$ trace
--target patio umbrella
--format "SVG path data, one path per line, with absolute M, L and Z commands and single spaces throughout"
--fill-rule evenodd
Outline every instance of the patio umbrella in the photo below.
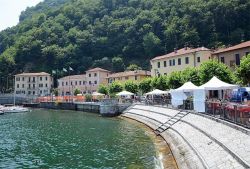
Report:
M 130 96 L 135 94 L 127 91 L 123 91 L 118 93 L 115 95 L 120 96 Z
M 168 91 L 164 91 L 157 89 L 154 90 L 150 92 L 146 93 L 146 95 L 160 95 L 170 93 Z

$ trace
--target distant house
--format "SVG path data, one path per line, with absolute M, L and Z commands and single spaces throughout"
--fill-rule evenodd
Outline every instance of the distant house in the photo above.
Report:
M 240 65 L 240 61 L 242 57 L 248 55 L 250 52 L 250 41 L 246 41 L 248 42 L 244 42 L 237 45 L 226 48 L 220 49 L 217 50 L 212 53 L 212 58 L 217 59 L 218 61 L 223 63 L 230 67 L 233 70 L 235 67 Z
M 115 73 L 110 74 L 107 78 L 107 82 L 110 83 L 115 82 L 113 81 L 118 81 L 123 82 L 129 80 L 136 81 L 140 81 L 145 78 L 151 76 L 151 73 L 149 71 L 143 70 L 137 70 L 133 71 L 127 71 L 123 72 Z
M 63 95 L 61 96 L 67 95 L 71 95 L 74 93 L 75 89 L 79 89 L 80 90 L 82 94 L 91 93 L 96 92 L 100 84 L 104 84 L 106 83 L 106 79 L 110 73 L 110 71 L 100 68 L 95 68 L 86 71 L 86 74 L 76 75 L 66 76 L 62 78 L 58 79 L 58 87 L 59 95 Z
M 204 62 L 210 59 L 211 55 L 211 50 L 204 47 L 196 48 L 192 48 L 184 47 L 186 48 L 179 49 L 165 55 L 156 57 L 151 60 L 151 76 L 167 75 L 173 72 L 174 71 L 181 71 L 188 67 L 198 67 Z
M 43 72 L 39 72 L 41 73 L 23 73 L 15 75 L 15 91 L 17 95 L 36 96 L 45 96 L 50 94 L 53 83 L 53 79 L 50 74 Z

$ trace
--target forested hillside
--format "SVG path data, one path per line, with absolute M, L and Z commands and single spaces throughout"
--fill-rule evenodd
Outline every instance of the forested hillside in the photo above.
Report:
M 194 47 L 198 46 L 215 47 L 231 44 L 232 45 L 238 43 L 242 40 L 250 40 L 250 0 L 45 0 L 45 2 L 41 3 L 35 7 L 29 8 L 20 15 L 20 23 L 16 26 L 0 32 L 0 76 L 2 77 L 22 71 L 45 71 L 50 72 L 54 69 L 62 70 L 62 68 L 70 66 L 74 69 L 75 73 L 80 73 L 91 67 L 98 66 L 115 71 L 120 71 L 130 64 L 134 63 L 144 68 L 149 68 L 149 61 L 152 57 L 172 51 L 175 47 L 180 48 L 186 44 Z

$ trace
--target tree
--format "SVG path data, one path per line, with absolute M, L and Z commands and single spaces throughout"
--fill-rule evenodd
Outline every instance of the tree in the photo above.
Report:
M 149 57 L 153 57 L 154 56 L 158 53 L 159 53 L 160 43 L 161 45 L 161 40 L 152 32 L 149 33 L 143 37 L 143 45 L 145 52 Z
M 56 96 L 60 95 L 59 94 L 59 93 L 58 89 L 54 89 L 56 88 L 52 89 L 52 93 Z
M 109 90 L 110 94 L 114 94 L 122 91 L 123 90 L 123 86 L 118 82 L 114 82 L 109 85 Z
M 199 69 L 200 75 L 201 84 L 203 84 L 210 80 L 213 76 L 215 76 L 221 80 L 225 82 L 231 83 L 235 82 L 233 80 L 233 74 L 229 68 L 226 65 L 215 60 L 209 60 L 209 61 L 202 63 Z
M 151 91 L 152 88 L 151 85 L 152 78 L 146 78 L 141 81 L 139 83 L 138 87 L 139 89 L 142 93 L 143 94 Z
M 238 81 L 239 79 L 241 83 L 245 85 L 249 85 L 250 81 L 250 53 L 249 55 L 242 58 L 240 65 L 236 70 L 236 74 Z
M 138 92 L 138 85 L 133 81 L 129 80 L 125 82 L 124 86 L 125 90 L 131 92 L 135 94 Z
M 199 70 L 197 68 L 193 68 L 189 67 L 191 68 L 186 68 L 186 69 L 182 71 L 182 76 L 183 82 L 187 82 L 190 81 L 194 84 L 198 86 L 200 85 L 200 81 Z
M 136 64 L 131 64 L 125 69 L 128 71 L 142 70 L 142 68 Z
M 122 58 L 120 57 L 113 57 L 112 60 L 112 66 L 113 72 L 119 72 L 124 71 L 125 66 Z
M 178 88 L 183 85 L 184 81 L 183 83 L 182 73 L 179 71 L 175 71 L 171 73 L 168 77 L 168 87 L 169 85 L 170 89 L 174 89 Z
M 76 88 L 74 91 L 74 96 L 77 96 L 77 94 L 81 94 L 81 93 L 80 89 Z
M 98 89 L 98 92 L 103 94 L 108 95 L 108 87 L 105 85 L 100 85 Z
M 161 90 L 165 90 L 169 89 L 169 87 L 167 83 L 168 81 L 168 77 L 164 75 L 162 75 L 158 77 L 154 77 L 152 80 L 151 84 L 152 88 Z

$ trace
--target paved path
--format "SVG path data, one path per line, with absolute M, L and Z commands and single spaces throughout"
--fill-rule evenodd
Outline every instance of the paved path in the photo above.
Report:
M 184 117 L 170 128 L 161 134 L 170 145 L 173 150 L 180 168 L 210 168 L 215 169 L 219 168 L 224 169 L 233 169 L 248 168 L 250 165 L 250 135 L 224 124 L 215 121 L 205 117 L 190 113 Z M 181 111 L 159 107 L 139 105 L 134 105 L 127 110 L 123 115 L 124 116 L 135 119 L 142 122 L 155 129 L 163 123 L 164 123 Z

